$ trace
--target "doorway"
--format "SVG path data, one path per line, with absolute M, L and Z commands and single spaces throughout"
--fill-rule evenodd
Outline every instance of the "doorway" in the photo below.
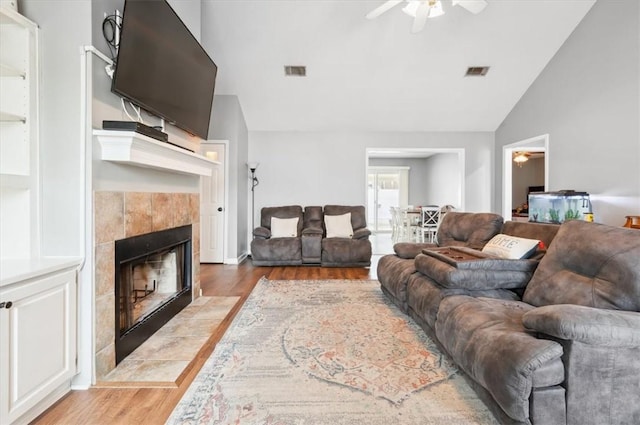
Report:
M 227 144 L 223 142 L 202 142 L 200 150 L 204 156 L 219 163 L 213 166 L 211 177 L 205 176 L 201 177 L 200 184 L 200 263 L 224 263 L 226 224 L 226 160 Z
M 372 232 L 391 232 L 392 228 L 391 221 L 391 207 L 404 206 L 408 205 L 408 167 L 369 167 L 368 178 L 367 207 L 368 214 L 367 219 L 368 226 Z
M 430 205 L 452 205 L 455 209 L 464 211 L 465 187 L 465 149 L 459 148 L 366 148 L 365 166 L 366 174 L 366 189 L 367 223 L 373 233 L 390 233 L 390 206 L 400 207 Z M 386 205 L 392 201 L 391 193 L 381 194 L 378 187 L 383 182 L 388 181 L 383 178 L 373 179 L 374 170 L 389 171 L 403 169 L 408 173 L 406 179 L 398 182 L 399 191 L 405 190 L 406 196 L 400 192 L 396 205 Z
M 502 208 L 502 214 L 505 219 L 514 219 L 519 217 L 513 217 L 514 199 L 513 195 L 514 189 L 514 157 L 521 152 L 525 157 L 534 159 L 538 155 L 543 154 L 544 158 L 543 163 L 544 169 L 542 172 L 544 176 L 544 191 L 549 190 L 549 135 L 545 134 L 503 146 L 503 185 Z

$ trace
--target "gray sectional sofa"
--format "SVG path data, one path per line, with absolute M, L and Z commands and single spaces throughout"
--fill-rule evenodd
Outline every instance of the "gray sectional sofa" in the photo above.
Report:
M 340 205 L 310 206 L 303 208 L 297 204 L 290 206 L 266 207 L 261 209 L 261 217 L 260 226 L 253 230 L 254 238 L 251 243 L 252 263 L 257 266 L 320 265 L 324 267 L 370 267 L 372 251 L 369 237 L 371 233 L 367 226 L 364 206 L 348 206 Z M 336 217 L 350 214 L 348 234 L 337 236 L 327 234 L 326 216 Z M 297 219 L 297 227 L 291 235 L 284 237 L 274 237 L 272 230 L 273 219 Z
M 409 246 L 399 246 L 396 254 L 383 257 L 378 263 L 378 277 L 383 292 L 422 327 L 458 365 L 471 385 L 503 424 L 595 425 L 612 424 L 640 424 L 640 231 L 571 220 L 559 226 L 529 223 L 506 222 L 500 227 L 481 216 L 465 216 L 466 219 L 478 219 L 475 226 L 469 221 L 455 231 L 461 234 L 480 230 L 542 240 L 545 247 L 526 260 L 496 259 L 460 242 L 456 248 L 443 248 L 442 244 L 421 247 L 421 252 L 411 260 Z M 456 213 L 449 213 L 446 226 L 456 226 Z

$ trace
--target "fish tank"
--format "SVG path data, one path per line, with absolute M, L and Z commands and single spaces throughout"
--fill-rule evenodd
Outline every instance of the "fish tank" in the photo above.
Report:
M 592 213 L 589 194 L 585 192 L 579 192 L 571 190 L 564 190 L 555 192 L 531 192 L 528 196 L 529 222 L 561 224 L 566 221 L 573 220 L 588 220 L 587 215 Z

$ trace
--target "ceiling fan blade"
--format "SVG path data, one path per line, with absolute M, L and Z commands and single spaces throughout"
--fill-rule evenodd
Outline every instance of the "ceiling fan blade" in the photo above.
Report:
M 374 19 L 395 6 L 401 3 L 402 3 L 403 0 L 388 0 L 388 1 L 384 3 L 378 7 L 367 14 L 366 17 L 368 19 Z
M 428 18 L 431 7 L 427 1 L 422 1 L 418 7 L 414 21 L 412 27 L 411 32 L 414 33 L 420 32 L 424 27 L 426 23 L 427 18 Z
M 487 0 L 452 0 L 452 6 L 458 5 L 464 8 L 473 14 L 477 14 L 484 10 L 487 5 Z

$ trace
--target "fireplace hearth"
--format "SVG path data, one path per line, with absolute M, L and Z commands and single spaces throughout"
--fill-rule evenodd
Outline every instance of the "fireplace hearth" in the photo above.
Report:
M 115 241 L 115 339 L 116 365 L 120 362 L 191 302 L 192 298 L 192 225 L 187 225 L 166 230 L 141 235 Z

